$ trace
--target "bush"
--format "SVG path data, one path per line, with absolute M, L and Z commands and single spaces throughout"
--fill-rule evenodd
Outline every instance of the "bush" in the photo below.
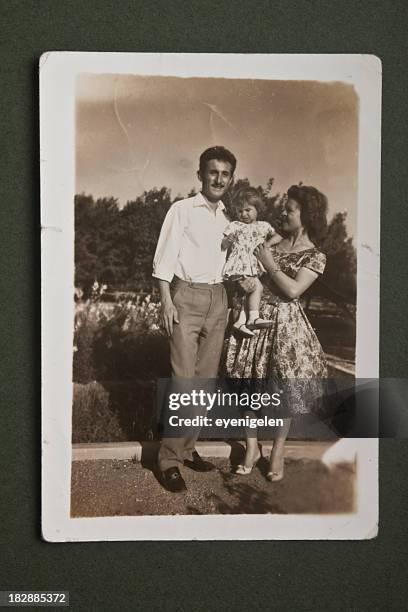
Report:
M 130 382 L 105 381 L 98 383 L 79 384 L 74 382 L 73 412 L 72 427 L 73 432 L 72 439 L 73 443 L 127 441 L 134 440 L 150 440 L 157 437 L 156 398 L 156 386 L 155 381 L 135 380 Z
M 109 393 L 109 403 L 111 411 L 117 415 L 121 429 L 123 432 L 126 440 L 150 440 L 157 437 L 156 384 L 156 380 L 142 380 L 137 379 L 128 382 L 114 381 L 104 381 L 101 383 L 106 391 Z
M 123 441 L 125 436 L 120 426 L 118 416 L 110 409 L 109 402 L 109 393 L 105 390 L 101 384 L 95 382 L 84 385 L 80 384 L 74 384 L 73 401 L 72 428 L 72 443 L 106 442 Z
M 149 439 L 157 435 L 156 416 L 156 379 L 170 377 L 169 342 L 158 326 L 160 304 L 154 302 L 150 296 L 126 296 L 127 301 L 113 302 L 101 302 L 106 289 L 95 282 L 89 298 L 84 301 L 82 292 L 77 292 L 74 341 L 73 373 L 74 387 L 73 426 L 73 442 L 86 442 Z
M 153 379 L 170 376 L 169 346 L 167 338 L 158 326 L 160 305 L 151 301 L 150 295 L 143 299 L 137 296 L 134 301 L 115 303 L 102 303 L 98 297 L 77 302 L 76 307 L 74 347 L 73 374 L 74 381 L 85 383 L 94 380 L 116 380 Z

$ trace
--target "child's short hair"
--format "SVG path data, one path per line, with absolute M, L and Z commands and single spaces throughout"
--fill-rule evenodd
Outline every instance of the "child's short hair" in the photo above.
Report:
M 257 189 L 250 187 L 244 187 L 238 190 L 238 191 L 233 197 L 231 205 L 232 212 L 235 218 L 237 216 L 237 212 L 244 206 L 248 204 L 255 207 L 258 213 L 258 215 L 263 213 L 266 208 L 265 204 L 262 198 Z

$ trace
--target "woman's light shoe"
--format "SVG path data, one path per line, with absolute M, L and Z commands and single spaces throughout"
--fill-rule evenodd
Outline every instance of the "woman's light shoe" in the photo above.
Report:
M 280 470 L 278 471 L 269 471 L 266 476 L 267 480 L 271 481 L 272 482 L 277 482 L 282 480 L 284 476 L 284 464 L 282 461 L 282 466 Z
M 250 467 L 246 467 L 246 466 L 239 464 L 241 465 L 238 465 L 235 473 L 241 475 L 249 475 L 251 472 L 254 466 Z
M 283 470 L 279 472 L 268 472 L 266 476 L 267 479 L 272 482 L 277 482 L 282 480 L 284 476 Z
M 240 464 L 237 466 L 236 471 L 235 473 L 241 475 L 249 475 L 252 471 L 253 467 L 254 468 L 261 457 L 261 453 L 259 453 L 256 458 L 252 465 L 248 467 L 244 465 Z

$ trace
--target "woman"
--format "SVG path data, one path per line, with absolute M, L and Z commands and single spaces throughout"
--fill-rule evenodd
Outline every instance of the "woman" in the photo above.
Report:
M 285 238 L 277 245 L 270 247 L 262 245 L 254 251 L 267 273 L 261 278 L 264 288 L 260 316 L 271 321 L 273 326 L 257 332 L 254 338 L 244 338 L 231 335 L 226 347 L 225 368 L 226 376 L 231 378 L 288 380 L 292 379 L 308 379 L 308 390 L 321 383 L 321 379 L 327 377 L 327 369 L 323 350 L 298 300 L 325 269 L 326 256 L 316 248 L 314 242 L 323 235 L 327 227 L 327 198 L 314 187 L 293 186 L 289 189 L 282 228 Z M 267 478 L 273 482 L 283 479 L 284 461 L 284 446 L 290 427 L 290 418 L 284 418 L 284 428 L 279 428 L 273 446 Z M 303 385 L 288 384 L 284 396 L 287 412 L 290 416 L 310 413 L 312 409 L 311 395 L 299 392 Z M 257 435 L 251 429 L 247 439 L 245 460 L 237 469 L 238 474 L 249 474 L 260 457 Z M 251 290 L 244 285 L 244 290 Z M 246 280 L 250 285 L 251 279 Z

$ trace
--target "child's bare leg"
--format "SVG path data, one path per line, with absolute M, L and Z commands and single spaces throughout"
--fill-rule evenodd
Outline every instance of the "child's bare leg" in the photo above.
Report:
M 253 278 L 255 282 L 255 288 L 251 293 L 247 295 L 248 311 L 248 315 L 247 324 L 254 324 L 254 320 L 259 319 L 259 311 L 260 303 L 263 291 L 263 287 L 258 277 Z
M 243 304 L 239 314 L 238 319 L 234 322 L 233 327 L 238 330 L 244 335 L 248 337 L 254 336 L 255 334 L 245 326 L 248 318 L 248 309 L 249 305 L 248 302 L 248 298 L 252 293 L 245 295 L 245 303 Z
M 253 292 L 248 295 L 248 313 L 247 326 L 249 329 L 266 328 L 272 326 L 272 322 L 264 319 L 260 318 L 259 313 L 260 304 L 263 291 L 263 287 L 261 282 L 258 277 L 255 278 L 256 286 Z

